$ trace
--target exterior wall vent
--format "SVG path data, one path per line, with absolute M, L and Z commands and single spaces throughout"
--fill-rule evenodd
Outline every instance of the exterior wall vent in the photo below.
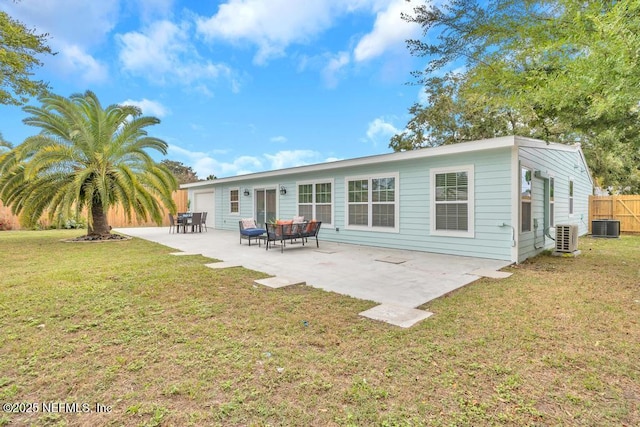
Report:
M 556 244 L 555 251 L 560 252 L 567 253 L 576 252 L 578 248 L 578 226 L 565 224 L 566 225 L 556 225 Z
M 620 221 L 616 220 L 592 220 L 592 237 L 618 238 L 620 235 Z

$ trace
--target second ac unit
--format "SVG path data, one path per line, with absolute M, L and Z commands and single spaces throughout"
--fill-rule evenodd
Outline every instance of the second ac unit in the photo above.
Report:
M 570 225 L 556 225 L 556 229 L 555 252 L 566 252 L 568 253 L 577 251 L 578 247 L 578 225 Z
M 620 235 L 620 221 L 616 220 L 592 220 L 592 237 L 599 237 L 618 238 Z

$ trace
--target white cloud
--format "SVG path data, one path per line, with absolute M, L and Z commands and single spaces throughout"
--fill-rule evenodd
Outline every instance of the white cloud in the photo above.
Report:
M 325 67 L 322 72 L 323 78 L 327 87 L 334 88 L 337 86 L 340 76 L 345 71 L 343 70 L 350 62 L 350 56 L 348 52 L 339 52 L 339 53 L 331 57 L 328 63 Z
M 281 169 L 285 168 L 305 165 L 320 162 L 320 153 L 312 150 L 285 150 L 277 152 L 276 154 L 265 154 L 264 156 L 270 161 L 271 169 Z
M 98 61 L 92 56 L 81 50 L 81 48 L 75 45 L 69 45 L 61 48 L 59 57 L 56 65 L 68 74 L 78 74 L 83 82 L 92 83 L 106 81 L 109 75 L 107 65 Z
M 108 70 L 105 64 L 95 59 L 91 52 L 95 47 L 106 42 L 110 32 L 115 26 L 118 20 L 119 10 L 119 2 L 115 0 L 95 2 L 88 2 L 84 0 L 49 0 L 47 1 L 36 1 L 8 2 L 0 8 L 7 11 L 11 16 L 21 21 L 29 28 L 35 28 L 37 34 L 48 33 L 47 43 L 57 55 L 43 58 L 47 65 L 60 74 L 78 76 L 78 80 L 84 83 L 93 83 L 105 81 L 108 77 Z
M 284 55 L 287 47 L 292 44 L 304 44 L 310 42 L 319 34 L 333 26 L 338 17 L 361 10 L 377 11 L 391 0 L 282 0 L 229 0 L 220 6 L 214 16 L 197 18 L 197 30 L 206 40 L 225 40 L 233 43 L 255 45 L 258 49 L 253 61 L 258 64 L 265 64 L 268 60 Z
M 379 117 L 370 122 L 366 134 L 368 139 L 376 145 L 381 142 L 388 142 L 391 137 L 396 134 L 401 132 L 401 130 L 397 129 L 394 125 L 390 123 L 383 118 Z
M 108 34 L 114 27 L 118 20 L 119 8 L 119 1 L 115 0 L 97 1 L 75 0 L 48 0 L 46 1 L 22 1 L 6 5 L 9 14 L 23 22 L 29 27 L 35 26 L 38 33 L 48 33 L 50 37 L 49 43 L 56 48 L 66 45 L 75 45 L 85 47 L 97 44 L 105 41 Z
M 426 92 L 423 86 L 419 90 L 417 98 L 418 99 L 418 103 L 425 106 L 429 104 L 429 96 Z
M 153 19 L 162 18 L 170 16 L 173 8 L 174 0 L 138 0 L 132 3 L 126 2 L 125 4 L 133 7 L 137 7 L 143 20 L 148 22 Z
M 418 37 L 420 33 L 420 28 L 417 24 L 405 22 L 401 17 L 402 12 L 412 14 L 415 3 L 408 2 L 405 0 L 391 0 L 386 9 L 378 11 L 373 30 L 360 39 L 354 51 L 354 57 L 357 62 L 366 61 L 379 56 L 391 49 L 406 49 L 405 40 Z
M 148 115 L 158 117 L 162 117 L 166 116 L 170 111 L 163 105 L 161 103 L 144 98 L 139 101 L 128 99 L 120 103 L 122 105 L 131 105 L 136 106 L 141 109 L 144 115 Z
M 274 136 L 276 137 L 271 137 L 270 140 L 271 142 L 282 143 L 287 142 L 288 139 L 286 137 L 282 136 Z
M 221 77 L 231 79 L 233 91 L 238 90 L 238 82 L 232 75 L 232 70 L 224 64 L 215 64 L 200 57 L 195 47 L 190 40 L 190 26 L 185 21 L 178 25 L 166 19 L 152 23 L 141 32 L 134 31 L 115 36 L 121 48 L 119 56 L 123 69 L 135 75 L 143 76 L 155 83 L 164 84 L 167 80 L 188 84 L 198 81 L 197 90 L 202 93 L 210 94 L 209 90 L 200 80 L 215 80 Z
M 225 162 L 217 160 L 213 155 L 215 152 L 190 151 L 178 146 L 174 144 L 170 144 L 168 148 L 169 153 L 193 168 L 199 177 L 203 178 L 213 173 L 216 177 L 225 177 L 255 172 L 264 170 L 262 162 L 260 158 L 252 156 L 241 156 L 235 159 L 231 162 Z
M 222 161 L 215 157 L 219 155 L 228 155 L 228 153 L 214 150 L 208 152 L 196 151 L 190 151 L 174 144 L 169 144 L 168 151 L 173 158 L 193 168 L 200 178 L 213 174 L 220 178 L 258 172 L 340 160 L 339 158 L 331 157 L 323 158 L 321 153 L 311 150 L 284 150 L 271 154 L 266 153 L 260 156 L 252 156 L 242 155 L 230 161 Z
M 234 42 L 247 42 L 255 45 L 259 48 L 253 61 L 262 64 L 274 57 L 282 56 L 287 46 L 292 43 L 305 43 L 315 35 L 331 26 L 336 1 L 318 0 L 307 0 L 303 1 L 291 0 L 229 0 L 227 3 L 220 5 L 217 13 L 209 18 L 201 18 L 197 20 L 197 31 L 209 40 L 222 39 Z

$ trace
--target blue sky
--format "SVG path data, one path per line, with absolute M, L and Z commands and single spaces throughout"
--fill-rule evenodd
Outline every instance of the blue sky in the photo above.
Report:
M 49 82 L 55 94 L 66 96 L 92 89 L 104 105 L 130 103 L 141 107 L 144 114 L 159 117 L 162 124 L 148 128 L 151 134 L 169 143 L 168 158 L 192 167 L 201 179 L 212 173 L 220 177 L 390 152 L 388 139 L 406 125 L 409 107 L 421 99 L 421 87 L 405 84 L 413 80 L 409 72 L 422 68 L 423 60 L 410 56 L 404 40 L 421 37 L 420 27 L 401 20 L 400 12 L 409 12 L 423 0 L 238 0 L 214 1 L 145 0 L 131 1 L 109 0 L 23 0 L 19 2 L 1 1 L 0 9 L 40 32 L 50 33 L 49 44 L 58 54 L 44 59 L 44 65 L 35 76 Z M 16 144 L 39 130 L 21 124 L 26 115 L 19 107 L 1 106 L 0 131 L 6 140 Z

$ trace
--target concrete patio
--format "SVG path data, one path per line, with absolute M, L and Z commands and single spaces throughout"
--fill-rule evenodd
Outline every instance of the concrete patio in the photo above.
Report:
M 167 227 L 116 228 L 119 233 L 159 243 L 187 254 L 198 254 L 223 261 L 221 265 L 211 264 L 207 266 L 227 268 L 239 266 L 276 276 L 271 282 L 277 287 L 300 283 L 364 300 L 369 300 L 382 304 L 370 313 L 360 313 L 368 317 L 401 326 L 408 327 L 431 314 L 414 308 L 472 282 L 483 276 L 499 278 L 509 274 L 496 271 L 511 264 L 507 261 L 476 258 L 344 244 L 322 241 L 322 230 L 318 249 L 311 239 L 304 247 L 301 243 L 287 244 L 283 254 L 278 247 L 266 251 L 263 243 L 261 247 L 254 243 L 248 246 L 246 239 L 239 244 L 239 231 L 211 230 L 202 233 L 170 234 Z M 267 281 L 264 285 L 271 286 Z

